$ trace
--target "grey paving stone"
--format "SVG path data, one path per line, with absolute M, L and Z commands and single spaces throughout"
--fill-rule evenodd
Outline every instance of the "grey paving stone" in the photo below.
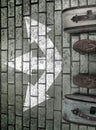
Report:
M 37 2 L 39 1 L 37 0 L 31 0 L 32 3 Z
M 2 49 L 6 50 L 7 48 L 7 39 L 8 41 L 7 36 L 7 29 L 1 29 L 1 49 Z
M 57 13 L 55 10 L 55 35 L 61 35 L 61 11 L 57 11 Z
M 38 74 L 37 76 L 38 73 L 35 73 L 34 72 L 35 71 L 31 71 L 33 72 L 32 77 L 31 75 L 31 81 L 34 86 L 38 81 L 38 80 L 40 78 L 41 74 L 39 74 L 39 78 L 38 78 Z M 42 71 L 42 73 L 43 73 L 43 72 Z
M 88 34 L 84 33 L 80 34 L 80 40 L 83 39 L 87 39 L 88 38 Z
M 89 62 L 89 73 L 91 74 L 95 74 L 96 72 L 96 62 Z
M 9 0 L 8 3 L 8 16 L 11 17 L 9 16 L 14 16 L 14 0 Z
M 30 118 L 31 119 L 31 116 L 29 111 L 26 111 L 23 115 L 23 125 L 28 128 L 30 126 L 29 119 Z M 31 121 L 32 120 L 30 120 L 30 121 Z
M 82 124 L 79 128 L 79 130 L 87 130 L 87 126 L 82 126 Z
M 57 111 L 54 111 L 54 130 L 60 130 L 61 128 L 61 112 Z M 58 117 L 59 117 L 59 118 L 58 119 Z
M 14 130 L 14 126 L 8 126 L 8 129 L 13 130 Z
M 79 62 L 72 62 L 72 66 L 71 67 L 72 71 L 72 75 L 75 75 L 79 73 Z
M 88 55 L 80 55 L 80 73 L 88 73 Z
M 25 23 L 26 15 L 23 19 L 23 24 L 22 22 L 23 28 L 23 38 L 25 38 L 24 41 L 27 41 L 25 40 L 26 38 L 28 43 L 28 38 L 30 38 L 30 37 L 27 32 L 27 27 L 26 29 L 27 25 L 26 27 L 26 21 Z M 30 23 L 31 21 L 29 20 L 28 22 L 30 26 L 31 24 Z M 30 29 L 29 31 L 31 31 L 31 26 Z M 29 39 L 29 41 L 30 41 L 30 40 Z
M 34 118 L 32 119 L 37 118 L 38 114 L 38 110 L 37 106 L 32 109 L 31 110 L 31 117 Z
M 74 124 L 71 123 L 71 130 L 79 130 L 78 125 Z
M 46 41 L 48 44 L 48 38 L 52 41 L 55 46 L 55 44 L 54 39 L 55 41 L 54 34 L 54 25 L 47 25 L 47 30 L 50 29 L 50 30 L 47 34 L 47 41 Z M 49 48 L 54 48 L 50 46 L 50 47 L 46 45 L 48 49 Z
M 31 119 L 31 130 L 37 130 L 37 119 Z
M 1 111 L 2 113 L 6 113 L 7 115 L 7 102 L 8 98 L 7 94 L 1 94 Z
M 46 130 L 53 130 L 53 121 L 51 120 L 46 120 Z
M 32 4 L 31 7 L 31 13 L 38 13 L 38 4 Z
M 96 90 L 94 89 L 90 89 L 89 92 L 89 94 L 96 95 Z
M 1 70 L 6 72 L 7 70 L 7 66 L 3 64 L 6 62 L 7 62 L 8 58 L 7 60 L 7 54 L 8 56 L 7 51 L 2 51 L 1 54 Z
M 70 128 L 69 124 L 62 124 L 62 130 L 69 130 L 69 126 Z
M 22 6 L 18 6 L 17 8 L 16 6 L 16 26 L 22 26 Z
M 15 95 L 15 87 L 14 89 L 15 86 L 11 84 L 9 84 L 8 87 L 8 102 L 10 105 L 14 105 L 15 103 L 15 99 L 14 101 Z
M 55 10 L 61 10 L 61 1 L 59 0 L 55 0 Z
M 61 55 L 62 47 L 61 36 L 55 36 L 55 45 Z
M 88 4 L 86 2 L 88 1 L 84 0 L 83 1 L 82 3 L 82 0 L 79 0 L 79 5 L 81 5 L 82 6 Z
M 45 108 L 39 108 L 38 113 L 38 127 L 40 127 L 44 128 L 45 124 Z
M 21 130 L 22 128 L 22 117 L 18 116 L 16 116 L 16 130 Z
M 46 1 L 44 0 L 40 1 L 39 2 L 39 12 L 45 12 L 46 10 Z
M 1 117 L 1 124 L 2 130 L 6 130 L 7 128 L 7 115 L 2 114 Z
M 69 0 L 64 0 L 63 3 L 63 9 L 68 8 L 69 8 L 70 4 Z
M 8 106 L 8 116 L 9 114 L 8 118 L 8 122 L 9 124 L 13 124 L 14 126 L 15 122 L 15 115 L 14 106 Z
M 15 74 L 14 70 L 12 70 L 9 66 L 8 68 L 8 83 L 14 83 L 14 74 Z
M 30 13 L 30 1 L 28 0 L 23 0 L 23 15 L 29 15 Z
M 53 2 L 51 3 L 47 3 L 47 24 L 53 24 L 54 20 L 53 22 L 54 19 L 53 18 L 54 13 L 53 12 Z
M 22 0 L 16 0 L 16 4 L 19 5 L 17 4 L 22 4 Z
M 71 67 L 72 71 L 72 75 L 71 76 L 72 82 L 71 80 L 72 86 L 73 87 L 77 87 L 77 86 L 73 84 L 73 76 L 77 75 L 78 73 L 79 75 L 79 62 L 72 62 L 72 67 L 71 65 L 72 69 Z
M 56 79 L 55 81 L 55 85 L 58 86 L 62 87 L 62 79 L 61 81 L 62 77 L 61 72 Z
M 7 8 L 2 8 L 1 11 L 1 27 L 7 27 Z
M 88 0 L 88 3 L 89 5 L 96 4 L 96 0 L 91 0 L 93 1 Z
M 61 86 L 55 86 L 55 94 L 54 105 L 54 109 L 57 110 L 61 110 Z M 58 95 L 58 96 L 57 97 L 57 95 Z
M 7 73 L 1 73 L 1 92 L 3 93 L 7 93 Z
M 3 7 L 7 5 L 7 0 L 1 0 L 1 7 Z
M 88 130 L 95 130 L 95 128 L 93 127 L 88 127 Z
M 22 28 L 16 28 L 16 49 L 22 49 L 22 43 L 23 45 L 22 41 L 23 37 L 22 39 Z
M 53 107 L 54 103 L 54 99 L 51 98 L 47 103 L 46 106 L 46 119 L 53 119 L 53 111 L 54 105 Z M 50 108 L 50 106 L 51 106 L 51 107 Z
M 9 40 L 8 43 L 8 61 L 12 61 L 10 60 L 14 59 L 15 55 L 14 56 L 15 52 L 15 40 Z
M 39 13 L 39 23 L 42 23 L 44 25 L 46 25 L 46 21 L 46 17 L 45 13 Z M 43 29 L 39 29 L 39 35 L 45 35 L 46 33 L 46 26 L 45 27 L 44 31 Z M 40 28 L 40 24 L 39 25 Z
M 78 41 L 79 39 L 79 37 L 78 36 L 74 36 L 70 39 L 72 39 L 72 44 L 71 42 L 72 46 L 71 44 L 72 48 L 71 47 L 72 51 L 71 49 L 72 52 L 72 60 L 75 61 L 79 61 L 79 53 L 73 50 L 73 47 L 74 43 Z
M 27 85 L 29 80 L 29 76 L 25 74 L 23 74 L 23 84 L 26 84 Z M 25 81 L 25 79 L 26 79 L 26 80 Z
M 14 18 L 9 18 L 8 21 L 8 36 L 9 38 L 13 38 L 14 40 L 14 31 L 15 33 L 14 26 Z
M 78 0 L 71 0 L 71 6 L 73 7 L 78 6 Z
M 68 48 L 69 49 L 65 49 L 67 48 L 63 49 L 63 73 L 70 73 L 70 49 Z
M 23 130 L 29 130 L 29 127 L 23 127 Z
M 21 115 L 22 117 L 22 109 L 23 111 L 22 107 L 23 109 L 22 103 L 23 99 L 22 101 L 22 94 L 21 96 L 17 96 L 15 97 L 16 99 L 16 104 L 15 102 L 16 106 L 16 109 L 15 107 L 16 111 L 16 115 Z
M 80 91 L 80 89 L 77 85 L 76 87 L 72 87 L 71 90 L 71 94 L 75 93 L 79 93 Z
M 85 94 L 87 94 L 87 89 L 85 88 L 80 88 L 80 93 Z
M 70 84 L 70 75 L 63 75 L 63 98 L 65 94 L 69 94 L 70 92 L 70 87 L 71 89 Z
M 16 85 L 16 94 L 17 94 L 21 95 L 22 93 L 23 85 L 22 84 L 22 80 L 23 76 L 22 78 L 22 73 L 15 73 L 15 77 Z
M 24 39 L 23 42 L 23 50 L 22 48 L 23 54 L 24 54 L 30 51 L 30 45 L 29 47 L 30 43 L 28 40 L 29 39 Z M 28 46 L 28 44 L 29 44 L 29 45 Z
M 63 47 L 70 47 L 70 35 L 64 32 L 63 33 Z

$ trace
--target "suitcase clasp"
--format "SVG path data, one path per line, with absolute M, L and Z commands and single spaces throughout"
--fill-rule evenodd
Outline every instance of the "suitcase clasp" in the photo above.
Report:
M 75 17 L 74 15 L 71 20 L 74 22 L 78 23 L 80 21 L 92 20 L 96 20 L 96 14 L 93 14 L 92 10 L 87 10 L 86 14 L 87 13 L 86 15 L 79 15 L 79 17 L 76 13 Z
M 96 112 L 96 107 L 93 107 L 93 105 L 90 109 L 90 114 L 95 114 Z

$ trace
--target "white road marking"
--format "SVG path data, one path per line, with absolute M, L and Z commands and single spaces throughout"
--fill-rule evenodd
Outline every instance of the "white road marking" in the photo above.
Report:
M 53 73 L 54 74 L 55 74 L 55 80 L 61 71 L 61 56 L 56 48 L 48 36 L 47 35 L 47 39 L 45 39 L 45 36 L 42 36 L 46 34 L 45 31 L 47 28 L 47 34 L 50 30 L 51 32 L 51 29 L 40 23 L 39 24 L 39 35 L 41 35 L 38 40 L 37 30 L 38 29 L 34 27 L 30 27 L 30 21 L 31 21 L 32 24 L 34 24 L 38 22 L 32 19 L 30 20 L 30 18 L 31 17 L 25 17 L 25 21 L 27 30 L 28 37 L 32 36 L 31 37 L 31 44 L 35 41 L 38 45 L 42 51 L 44 53 L 45 57 L 40 57 L 39 60 L 40 61 L 38 65 L 39 69 L 41 70 L 45 70 L 45 63 L 47 64 L 46 68 L 46 72 L 45 72 L 43 73 L 38 82 L 34 85 L 28 82 L 26 93 L 26 95 L 24 105 L 23 111 L 25 111 L 29 109 L 30 108 L 32 108 L 37 105 L 49 99 L 49 96 L 45 94 L 51 86 L 54 81 Z M 32 51 L 23 55 L 23 56 L 24 57 L 20 56 L 15 59 L 16 62 L 16 69 L 20 71 L 22 71 L 22 64 L 23 66 L 23 72 L 27 74 L 31 75 L 32 70 L 37 69 L 37 57 L 32 57 Z M 14 67 L 14 64 L 11 62 L 8 63 L 8 64 L 10 67 Z M 29 69 L 29 62 L 31 62 L 31 72 Z M 58 60 L 54 62 L 54 50 L 55 52 L 55 60 Z M 22 58 L 27 62 L 22 63 Z M 38 96 L 38 100 L 37 102 L 37 97 L 35 96 Z M 29 54 L 30 56 L 31 54 L 31 60 L 30 58 Z M 54 66 L 55 68 L 55 73 L 54 71 Z M 46 86 L 45 87 L 45 82 L 46 82 Z M 50 49 L 46 49 L 46 47 L 48 48 Z M 14 60 L 14 59 L 12 60 L 13 62 Z M 47 71 L 48 73 L 46 74 Z M 54 65 L 55 63 L 55 67 Z M 45 80 L 46 77 L 46 81 Z

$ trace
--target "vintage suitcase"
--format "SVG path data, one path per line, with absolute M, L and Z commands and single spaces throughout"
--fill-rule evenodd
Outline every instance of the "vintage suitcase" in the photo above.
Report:
M 86 5 L 88 6 L 83 6 L 68 8 L 64 10 L 63 11 L 63 16 L 64 30 L 70 33 L 78 33 L 85 32 L 96 31 L 96 5 Z
M 96 97 L 94 96 L 89 96 L 77 94 L 68 94 L 70 95 L 65 95 L 65 99 L 63 105 L 63 118 L 64 120 L 69 122 L 83 125 L 92 126 L 96 126 Z

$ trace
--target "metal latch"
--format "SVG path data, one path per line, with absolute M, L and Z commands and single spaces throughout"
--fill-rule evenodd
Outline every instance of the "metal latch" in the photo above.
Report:
M 90 110 L 90 114 L 95 114 L 96 112 L 96 107 L 91 107 Z
M 77 23 L 79 21 L 94 20 L 96 20 L 96 14 L 93 14 L 92 10 L 87 10 L 87 14 L 85 15 L 78 15 L 80 16 L 77 15 L 73 16 L 71 20 L 72 20 L 72 21 Z

